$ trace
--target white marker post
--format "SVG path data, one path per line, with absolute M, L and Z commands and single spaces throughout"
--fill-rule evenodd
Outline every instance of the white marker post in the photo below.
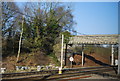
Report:
M 59 69 L 59 74 L 62 74 L 63 60 L 63 47 L 64 39 L 64 35 L 62 33 L 62 39 L 61 52 L 61 67 Z

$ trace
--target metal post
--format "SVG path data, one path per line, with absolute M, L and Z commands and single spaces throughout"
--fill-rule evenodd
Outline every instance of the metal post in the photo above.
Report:
M 119 36 L 119 42 L 118 53 L 118 75 L 120 75 L 120 34 Z
M 72 67 L 72 60 L 71 62 L 71 69 Z
M 84 44 L 82 47 L 82 66 L 84 66 L 84 54 L 83 50 L 84 48 Z
M 112 45 L 111 52 L 111 57 L 112 55 L 111 60 L 111 65 L 114 65 L 114 45 Z
M 61 51 L 61 70 L 63 66 L 63 45 L 64 39 L 64 35 L 62 33 L 62 40 Z

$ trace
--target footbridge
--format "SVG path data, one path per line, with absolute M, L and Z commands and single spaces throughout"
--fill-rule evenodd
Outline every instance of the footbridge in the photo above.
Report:
M 107 44 L 111 45 L 112 48 L 110 49 L 112 50 L 111 53 L 112 58 L 111 59 L 111 65 L 114 65 L 114 59 L 115 61 L 114 56 L 114 45 L 118 45 L 118 43 L 120 47 L 120 42 L 119 44 L 120 40 L 119 42 L 120 36 L 120 35 L 116 34 L 112 34 L 114 35 L 82 35 L 70 37 L 69 44 L 70 45 L 76 44 L 79 45 L 80 44 L 84 46 L 85 45 L 91 44 L 89 45 L 93 44 L 92 45 L 96 44 L 100 45 L 101 44 Z M 120 53 L 119 51 L 118 58 L 118 74 L 120 74 Z M 84 64 L 84 51 L 82 51 L 82 67 Z M 120 48 L 119 46 L 119 50 L 120 52 Z
M 116 35 L 86 35 L 76 36 L 70 37 L 69 45 L 70 44 L 114 44 L 112 45 L 117 44 L 118 44 L 118 35 L 114 34 Z

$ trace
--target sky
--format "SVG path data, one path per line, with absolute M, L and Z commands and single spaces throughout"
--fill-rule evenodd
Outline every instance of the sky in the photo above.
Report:
M 78 24 L 76 25 L 74 25 L 74 29 L 78 32 L 80 32 L 80 33 L 89 35 L 94 34 L 118 34 L 118 3 L 116 2 L 74 2 L 70 4 L 73 6 L 73 13 L 72 13 L 74 17 L 74 21 Z
M 120 1 L 120 0 L 0 0 L 2 1 L 6 2 L 4 1 L 9 2 L 14 2 L 12 1 L 17 2 L 39 2 L 37 1 L 42 2 L 116 2 Z
M 77 24 L 73 26 L 74 29 L 78 32 L 80 32 L 76 34 L 79 35 L 80 35 L 79 33 L 85 34 L 86 35 L 101 34 L 118 34 L 118 2 L 67 2 L 64 4 L 70 4 L 70 5 L 72 9 L 72 13 L 74 17 L 74 20 Z

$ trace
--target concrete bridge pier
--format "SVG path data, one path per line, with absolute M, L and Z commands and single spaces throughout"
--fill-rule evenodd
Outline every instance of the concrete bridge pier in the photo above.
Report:
M 82 66 L 84 66 L 84 45 L 82 45 Z
M 119 36 L 118 39 L 119 37 L 119 41 L 118 54 L 118 75 L 120 75 L 120 34 Z
M 111 64 L 113 67 L 114 63 L 114 45 L 110 46 L 112 47 L 111 50 Z

